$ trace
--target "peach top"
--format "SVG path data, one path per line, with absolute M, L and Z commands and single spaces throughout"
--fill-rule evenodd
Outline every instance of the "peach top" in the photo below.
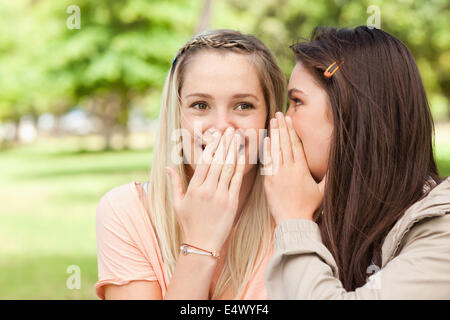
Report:
M 162 257 L 155 233 L 151 223 L 147 201 L 143 187 L 143 183 L 134 181 L 130 183 L 116 187 L 106 193 L 101 199 L 96 210 L 96 226 L 98 261 L 98 281 L 95 286 L 96 294 L 100 299 L 104 299 L 104 286 L 108 284 L 123 285 L 135 280 L 158 281 L 161 288 L 163 298 L 167 290 L 168 278 L 164 270 Z M 240 299 L 249 299 L 253 300 L 268 299 L 264 279 L 264 273 L 269 259 L 272 253 L 273 247 L 263 261 L 255 270 L 254 274 L 249 282 Z

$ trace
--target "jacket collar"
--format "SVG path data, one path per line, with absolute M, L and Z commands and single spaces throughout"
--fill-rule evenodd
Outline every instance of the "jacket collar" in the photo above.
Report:
M 382 250 L 382 266 L 386 265 L 396 254 L 402 240 L 408 231 L 418 222 L 426 218 L 442 216 L 450 212 L 450 175 L 438 185 L 433 188 L 426 197 L 418 201 L 406 210 L 404 214 L 396 223 L 387 235 L 383 243 Z

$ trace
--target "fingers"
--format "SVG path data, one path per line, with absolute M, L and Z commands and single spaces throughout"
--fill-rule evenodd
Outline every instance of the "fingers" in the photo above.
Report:
M 272 174 L 276 174 L 277 171 L 282 162 L 282 155 L 280 147 L 280 138 L 279 133 L 278 122 L 275 118 L 270 121 L 270 146 L 271 150 L 270 150 L 272 162 Z
M 282 163 L 289 163 L 293 162 L 293 157 L 290 139 L 290 137 L 284 117 L 283 113 L 279 112 L 276 113 L 276 118 L 278 122 L 279 133 L 280 137 L 280 142 L 282 157 Z
M 293 158 L 295 162 L 296 162 L 300 161 L 303 157 L 303 147 L 301 141 L 298 136 L 293 126 L 292 119 L 288 116 L 287 115 L 286 120 L 287 128 L 289 133 L 292 149 Z
M 265 137 L 263 141 L 263 170 L 262 175 L 271 175 L 273 170 L 272 166 L 273 162 L 272 160 L 271 153 L 270 139 L 269 137 Z
M 221 141 L 221 136 L 219 132 L 215 132 L 213 135 L 213 138 L 210 143 L 206 145 L 201 157 L 201 163 L 197 165 L 192 178 L 189 185 L 197 186 L 203 184 L 209 170 L 211 162 L 212 162 L 214 153 L 215 153 L 220 141 Z
M 174 202 L 175 203 L 179 203 L 184 197 L 184 192 L 182 184 L 182 181 L 179 175 L 173 168 L 169 167 L 165 167 L 165 171 L 169 176 L 171 182 L 172 188 L 172 195 Z
M 230 127 L 225 132 L 221 139 L 220 143 L 217 149 L 212 162 L 206 178 L 204 184 L 209 188 L 216 189 L 224 164 L 226 158 L 230 148 L 231 142 L 232 144 L 233 138 L 234 128 Z
M 235 170 L 237 157 L 238 149 L 240 145 L 241 137 L 239 134 L 235 134 L 232 142 L 229 148 L 227 156 L 225 160 L 225 164 L 223 165 L 218 186 L 218 188 L 224 191 L 229 189 L 229 184 Z

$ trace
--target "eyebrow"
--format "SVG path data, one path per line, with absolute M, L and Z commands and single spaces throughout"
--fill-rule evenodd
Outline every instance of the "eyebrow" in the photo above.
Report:
M 187 98 L 193 96 L 208 98 L 212 98 L 212 96 L 208 94 L 200 93 L 192 93 L 194 94 L 190 94 L 185 97 Z
M 259 100 L 255 95 L 248 93 L 237 93 L 239 94 L 235 94 L 231 97 L 234 99 L 239 98 L 246 98 L 251 97 L 255 99 L 256 101 L 260 101 Z M 214 98 L 211 95 L 203 93 L 194 93 L 186 96 L 186 98 L 193 96 L 206 98 L 210 99 Z
M 295 88 L 292 88 L 288 90 L 288 97 L 291 98 L 292 94 L 295 92 L 302 93 L 300 94 L 307 95 L 303 90 Z

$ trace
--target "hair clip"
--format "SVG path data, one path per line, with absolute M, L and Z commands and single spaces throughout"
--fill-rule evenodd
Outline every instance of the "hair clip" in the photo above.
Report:
M 333 74 L 337 71 L 344 62 L 343 60 L 339 65 L 337 65 L 331 73 L 330 70 L 333 66 L 337 64 L 336 61 L 334 62 L 325 70 L 323 74 L 324 74 L 325 77 L 330 78 L 331 78 Z

